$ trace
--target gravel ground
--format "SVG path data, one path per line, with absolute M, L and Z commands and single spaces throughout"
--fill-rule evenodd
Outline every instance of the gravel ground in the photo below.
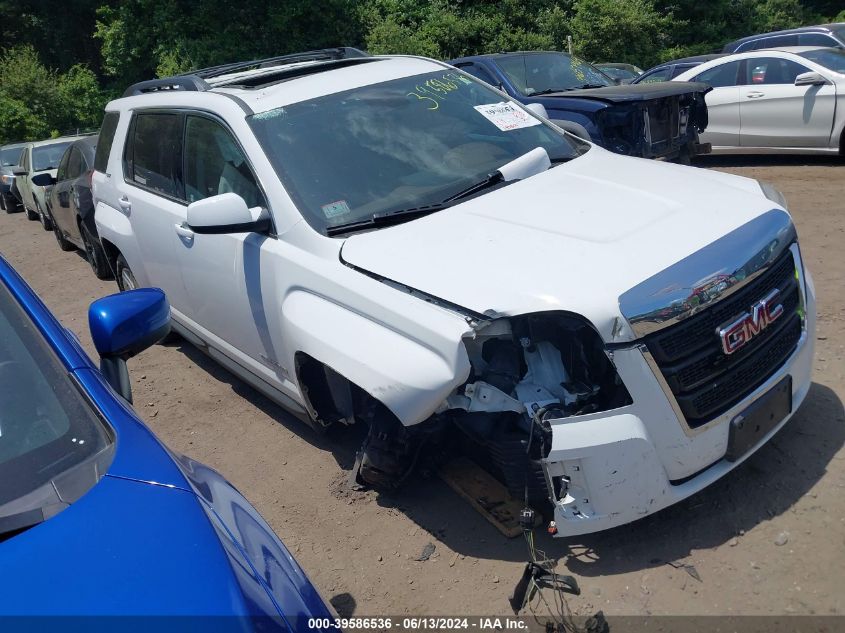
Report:
M 539 537 L 539 546 L 559 561 L 559 571 L 576 575 L 584 592 L 568 601 L 574 613 L 589 614 L 601 608 L 608 614 L 840 614 L 845 612 L 845 462 L 845 361 L 845 309 L 840 301 L 845 283 L 845 163 L 834 159 L 802 158 L 706 158 L 698 165 L 771 181 L 787 195 L 799 232 L 804 257 L 814 276 L 820 305 L 814 383 L 804 404 L 785 429 L 734 472 L 700 494 L 644 520 L 597 535 L 565 541 Z M 130 362 L 136 406 L 140 414 L 170 446 L 220 470 L 254 503 L 342 615 L 508 614 L 507 597 L 521 572 L 527 549 L 520 539 L 508 541 L 437 478 L 417 479 L 395 496 L 350 492 L 341 485 L 362 437 L 355 428 L 321 438 L 186 343 L 154 347 Z M 114 282 L 98 282 L 80 254 L 60 252 L 52 235 L 20 214 L 0 216 L 0 250 L 93 355 L 85 317 L 89 301 L 115 291 Z M 414 561 L 429 542 L 437 547 L 427 562 Z

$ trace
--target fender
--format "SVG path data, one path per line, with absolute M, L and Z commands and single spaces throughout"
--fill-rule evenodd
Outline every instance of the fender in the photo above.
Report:
M 470 363 L 461 337 L 467 332 L 467 324 L 443 311 L 431 324 L 437 326 L 441 334 L 434 343 L 400 332 L 320 296 L 297 289 L 287 296 L 282 306 L 288 340 L 299 342 L 297 352 L 303 352 L 324 364 L 380 401 L 406 426 L 417 424 L 427 419 L 456 387 L 464 383 L 469 377 Z M 421 327 L 417 334 L 423 335 L 426 331 Z
M 98 200 L 95 208 L 94 219 L 98 235 L 101 240 L 111 243 L 128 261 L 137 280 L 141 285 L 147 285 L 146 272 L 143 267 L 134 264 L 142 261 L 129 217 L 111 206 Z

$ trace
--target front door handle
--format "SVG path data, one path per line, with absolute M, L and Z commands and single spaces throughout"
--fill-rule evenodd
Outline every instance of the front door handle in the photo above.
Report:
M 179 237 L 189 241 L 193 240 L 195 235 L 194 231 L 190 229 L 190 228 L 183 224 L 175 224 L 175 231 Z
M 759 98 L 765 96 L 763 92 L 762 92 L 754 91 L 756 92 L 751 92 L 747 93 L 746 97 L 751 99 L 755 98 Z
M 118 202 L 120 209 L 124 214 L 128 215 L 131 211 L 131 203 L 127 196 L 125 195 L 119 198 Z

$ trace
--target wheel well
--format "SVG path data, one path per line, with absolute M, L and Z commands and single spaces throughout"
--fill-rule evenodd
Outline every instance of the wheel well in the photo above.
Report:
M 295 370 L 300 389 L 310 416 L 313 420 L 326 427 L 336 422 L 353 423 L 355 411 L 355 398 L 365 393 L 361 389 L 326 365 L 303 352 L 296 352 L 295 357 Z

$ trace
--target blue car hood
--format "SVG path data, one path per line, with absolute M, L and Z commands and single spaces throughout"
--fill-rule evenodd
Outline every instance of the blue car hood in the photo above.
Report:
M 248 566 L 233 565 L 231 557 L 194 494 L 180 490 L 116 478 L 107 475 L 80 499 L 56 516 L 4 542 L 0 548 L 0 568 L 5 579 L 0 609 L 2 615 L 248 615 L 258 612 L 241 588 L 253 584 Z

